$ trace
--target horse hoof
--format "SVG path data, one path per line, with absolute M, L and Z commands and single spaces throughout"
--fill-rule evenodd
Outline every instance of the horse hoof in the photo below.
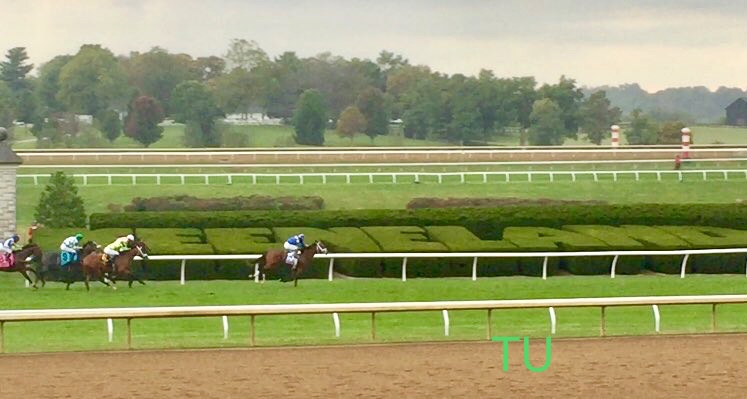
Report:
M 117 287 L 116 286 L 112 286 L 113 291 L 114 290 L 117 290 Z

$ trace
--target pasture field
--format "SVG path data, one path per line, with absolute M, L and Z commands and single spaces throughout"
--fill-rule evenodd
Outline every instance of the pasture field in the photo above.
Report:
M 234 132 L 246 136 L 247 147 L 286 147 L 299 146 L 292 138 L 294 133 L 293 128 L 289 126 L 262 125 L 252 126 L 228 126 Z M 353 140 L 341 137 L 333 130 L 326 130 L 324 146 L 428 146 L 449 145 L 449 143 L 439 140 L 417 140 L 405 138 L 394 133 L 383 136 L 378 136 L 372 141 L 369 137 L 362 134 L 356 135 Z M 709 126 L 692 126 L 694 143 L 701 144 L 747 144 L 747 128 L 707 125 Z M 152 144 L 149 148 L 183 148 L 184 125 L 180 124 L 165 125 L 162 139 Z M 13 130 L 16 143 L 12 144 L 14 149 L 32 149 L 37 147 L 34 137 L 26 127 L 17 127 Z M 493 145 L 516 146 L 520 145 L 520 138 L 518 133 L 506 133 L 493 137 L 488 143 Z M 115 148 L 140 148 L 143 146 L 128 137 L 122 135 L 110 145 Z M 566 139 L 563 145 L 594 145 L 580 135 L 578 139 Z M 624 130 L 621 134 L 621 146 L 626 144 Z M 610 145 L 611 139 L 607 137 L 601 145 Z
M 3 274 L 0 278 L 0 309 L 121 307 L 309 303 L 514 299 L 666 295 L 745 294 L 744 275 L 690 275 L 686 278 L 654 275 L 607 277 L 552 277 L 547 280 L 526 277 L 484 278 L 474 281 L 456 278 L 395 280 L 389 279 L 301 280 L 298 287 L 273 281 L 262 284 L 246 281 L 189 281 L 183 287 L 176 282 L 153 282 L 130 289 L 123 283 L 116 292 L 96 282 L 88 293 L 81 283 L 75 283 L 68 292 L 61 283 L 49 282 L 46 287 L 35 291 L 25 288 L 19 275 Z M 94 321 L 7 323 L 5 327 L 6 350 L 11 352 L 28 351 L 55 351 L 126 348 L 124 321 L 115 320 L 114 341 L 108 344 L 105 320 Z M 167 348 L 247 346 L 249 341 L 249 317 L 229 317 L 229 339 L 223 340 L 220 317 L 141 320 L 133 320 L 133 345 L 137 348 Z M 351 315 L 341 314 L 341 338 L 335 338 L 331 315 L 293 316 L 261 316 L 256 319 L 256 339 L 259 346 L 353 343 L 370 343 L 370 314 Z M 478 340 L 486 338 L 486 311 L 460 311 L 450 313 L 451 327 L 450 337 L 444 337 L 441 312 L 377 313 L 377 341 L 388 342 L 434 340 Z M 544 309 L 493 311 L 493 335 L 545 337 L 550 331 L 548 311 Z M 662 333 L 693 333 L 710 331 L 710 305 L 698 306 L 661 306 Z M 655 333 L 652 307 L 607 308 L 607 335 L 638 335 Z M 600 310 L 596 308 L 556 309 L 558 337 L 585 337 L 598 335 Z M 747 330 L 746 305 L 723 305 L 718 308 L 718 332 Z
M 538 178 L 532 182 L 462 184 L 457 182 L 438 184 L 366 184 L 345 184 L 343 179 L 339 184 L 298 184 L 290 181 L 286 184 L 275 185 L 272 178 L 272 183 L 255 185 L 249 184 L 195 184 L 183 185 L 179 184 L 98 185 L 78 186 L 79 193 L 83 199 L 87 213 L 108 212 L 109 204 L 128 205 L 134 197 L 147 197 L 186 194 L 206 198 L 229 197 L 241 195 L 304 196 L 317 195 L 324 199 L 326 209 L 403 209 L 410 200 L 419 197 L 512 197 L 532 199 L 542 198 L 570 200 L 598 200 L 616 204 L 637 203 L 736 203 L 747 198 L 747 180 L 703 181 L 695 176 L 682 182 L 672 176 L 667 180 L 616 181 L 606 180 L 595 182 L 589 177 L 575 182 L 566 181 L 544 182 Z M 34 218 L 34 210 L 45 187 L 21 184 L 17 188 L 17 220 L 20 227 L 28 226 Z

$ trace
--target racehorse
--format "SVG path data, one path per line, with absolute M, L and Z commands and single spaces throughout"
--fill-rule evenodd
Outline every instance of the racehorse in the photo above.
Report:
M 89 254 L 83 258 L 82 264 L 82 268 L 85 279 L 86 288 L 89 289 L 89 279 L 94 276 L 105 285 L 110 286 L 104 279 L 106 275 L 112 284 L 111 287 L 116 290 L 116 279 L 120 277 L 127 277 L 129 281 L 128 285 L 131 289 L 134 280 L 145 286 L 145 282 L 135 275 L 130 268 L 135 256 L 139 256 L 144 259 L 148 257 L 149 248 L 143 241 L 132 242 L 132 247 L 115 258 L 113 267 L 105 259 L 103 252 L 97 251 Z
M 289 266 L 293 266 L 285 262 L 287 253 L 284 249 L 270 249 L 263 253 L 261 257 L 255 262 L 255 267 L 254 274 L 249 275 L 250 278 L 258 277 L 261 269 L 261 276 L 264 281 L 266 272 L 272 270 L 281 263 Z M 301 254 L 298 256 L 298 260 L 296 268 L 292 270 L 292 278 L 294 281 L 294 287 L 297 287 L 298 277 L 306 268 L 311 266 L 314 256 L 318 253 L 326 254 L 328 250 L 321 241 L 316 241 L 311 245 L 307 246 L 301 250 Z
M 83 257 L 97 249 L 98 245 L 95 241 L 87 241 L 82 247 L 76 258 L 64 266 L 61 266 L 61 252 L 52 252 L 45 255 L 44 260 L 37 272 L 38 277 L 37 281 L 41 280 L 43 288 L 46 285 L 46 275 L 53 273 L 57 274 L 60 281 L 68 283 L 68 287 L 73 282 L 76 272 L 80 273 L 81 264 Z
M 0 272 L 18 272 L 22 274 L 27 281 L 31 284 L 33 288 L 38 288 L 35 280 L 33 282 L 27 273 L 30 272 L 34 274 L 36 280 L 38 280 L 38 273 L 31 267 L 28 264 L 35 261 L 42 262 L 43 258 L 43 254 L 41 248 L 36 244 L 27 244 L 18 251 L 13 253 L 11 257 L 11 265 L 8 267 L 4 267 L 0 268 Z M 4 262 L 3 258 L 0 262 Z

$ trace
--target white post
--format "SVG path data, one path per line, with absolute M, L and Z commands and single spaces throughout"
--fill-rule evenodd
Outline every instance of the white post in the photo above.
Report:
M 617 125 L 612 125 L 611 128 L 611 133 L 612 139 L 611 137 L 612 143 L 612 147 L 616 149 L 619 145 L 619 139 L 620 127 Z
M 160 177 L 161 177 L 160 175 L 156 175 L 156 184 L 159 185 L 161 184 L 161 180 Z
M 182 259 L 181 265 L 180 276 L 180 285 L 185 285 L 185 273 L 186 259 Z
M 685 159 L 689 158 L 689 149 L 691 141 L 691 131 L 689 128 L 685 127 L 681 129 L 682 139 L 682 158 Z
M 680 277 L 683 278 L 685 277 L 686 267 L 689 256 L 689 254 L 686 254 L 683 259 L 681 266 L 681 272 Z
M 448 311 L 446 310 L 442 310 L 442 312 L 444 323 L 444 332 L 445 336 L 449 337 L 449 329 L 450 325 Z
M 346 183 L 349 184 L 350 184 L 350 175 L 348 174 L 346 174 Z
M 328 281 L 333 281 L 333 272 L 334 262 L 334 258 L 330 258 L 328 274 Z
M 87 185 L 88 180 L 87 177 L 88 177 L 87 175 L 83 175 L 83 185 Z
M 257 263 L 255 263 L 254 276 L 255 283 L 259 283 L 259 264 Z
M 472 271 L 472 281 L 476 281 L 477 277 L 477 268 L 478 258 L 476 257 L 475 256 L 473 260 Z
M 660 331 L 660 315 L 658 305 L 652 305 L 653 312 L 655 321 L 655 330 L 658 334 Z
M 223 340 L 228 339 L 228 332 L 229 330 L 228 317 L 225 315 L 222 316 L 223 334 Z
M 335 331 L 335 337 L 339 338 L 340 336 L 340 322 L 338 312 L 337 314 L 336 312 L 332 314 L 333 318 L 334 325 Z
M 113 342 L 113 321 L 111 318 L 107 318 L 107 328 L 108 338 L 108 342 Z
M 615 278 L 616 272 L 616 264 L 618 260 L 619 255 L 615 255 L 612 262 L 611 269 L 611 278 Z
M 555 311 L 553 307 L 549 307 L 549 312 L 551 324 L 551 333 L 553 336 L 556 332 L 556 316 Z
M 26 289 L 27 288 L 31 287 L 30 286 L 30 285 L 29 281 L 24 279 Z
M 542 269 L 542 279 L 545 280 L 547 279 L 547 273 L 548 257 L 544 257 Z
M 403 282 L 406 281 L 407 267 L 407 257 L 405 257 L 403 258 L 402 269 L 402 280 Z

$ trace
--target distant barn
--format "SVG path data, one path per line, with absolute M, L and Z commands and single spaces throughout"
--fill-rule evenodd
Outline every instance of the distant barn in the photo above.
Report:
M 727 125 L 740 126 L 747 126 L 747 98 L 742 97 L 736 100 L 728 106 L 726 108 L 726 121 Z

